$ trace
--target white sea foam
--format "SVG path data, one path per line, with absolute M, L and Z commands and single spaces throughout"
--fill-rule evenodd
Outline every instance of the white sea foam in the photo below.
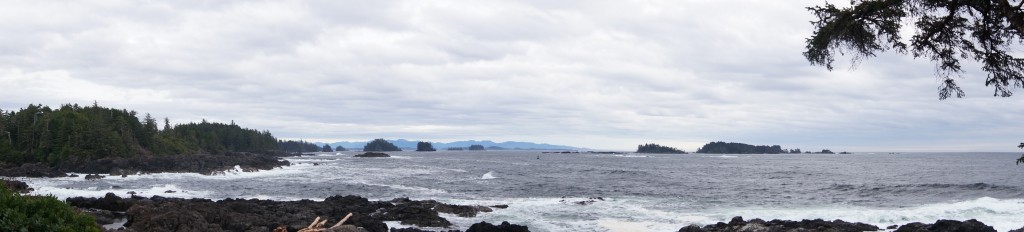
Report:
M 85 197 L 92 197 L 99 198 L 103 197 L 108 193 L 113 193 L 120 197 L 130 197 L 129 192 L 135 192 L 137 196 L 148 197 L 157 195 L 166 197 L 187 198 L 205 198 L 212 193 L 208 191 L 184 189 L 174 185 L 159 185 L 146 188 L 134 188 L 116 189 L 91 187 L 83 189 L 77 188 L 65 188 L 49 186 L 38 186 L 29 194 L 36 195 L 51 195 L 61 199 L 65 199 L 78 196 Z
M 494 172 L 492 171 L 490 171 L 486 173 L 480 178 L 486 180 L 498 178 L 494 176 Z

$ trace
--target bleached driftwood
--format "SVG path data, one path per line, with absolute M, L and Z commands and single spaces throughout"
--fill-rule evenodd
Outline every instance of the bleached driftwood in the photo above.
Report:
M 353 215 L 350 213 L 347 215 L 338 222 L 329 228 L 324 228 L 325 224 L 327 223 L 328 219 L 320 220 L 322 218 L 318 217 L 307 227 L 299 230 L 299 232 L 316 232 L 335 231 L 335 229 L 339 229 L 342 225 L 345 222 Z

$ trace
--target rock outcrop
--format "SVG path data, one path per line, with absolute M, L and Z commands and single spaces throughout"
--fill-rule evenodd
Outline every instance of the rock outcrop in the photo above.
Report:
M 353 157 L 370 158 L 388 157 L 392 157 L 391 156 L 385 153 L 373 152 L 364 152 L 366 153 L 354 155 L 356 156 Z
M 70 198 L 66 201 L 73 206 L 101 212 L 106 211 L 123 212 L 128 222 L 124 225 L 130 229 L 141 231 L 269 231 L 280 228 L 292 231 L 307 227 L 312 218 L 319 217 L 336 221 L 349 213 L 353 214 L 344 224 L 363 228 L 372 232 L 383 232 L 389 230 L 383 221 L 399 221 L 405 225 L 420 227 L 450 227 L 452 223 L 438 215 L 439 211 L 464 216 L 474 216 L 481 212 L 491 212 L 492 208 L 481 206 L 467 206 L 446 204 L 431 200 L 417 201 L 401 198 L 390 201 L 370 201 L 365 198 L 354 196 L 334 196 L 321 201 L 302 200 L 298 201 L 284 201 L 233 199 L 220 200 L 167 198 L 156 196 L 149 198 L 138 197 L 124 198 L 109 193 L 102 198 Z
M 720 222 L 716 224 L 708 225 L 701 227 L 694 225 L 687 226 L 680 229 L 679 232 L 720 232 L 761 231 L 784 232 L 818 231 L 841 232 L 853 232 L 876 231 L 880 229 L 875 226 L 863 223 L 856 223 L 846 222 L 841 220 L 827 221 L 821 219 L 797 221 L 779 220 L 766 221 L 759 219 L 753 219 L 745 222 L 742 217 L 735 217 L 728 223 Z

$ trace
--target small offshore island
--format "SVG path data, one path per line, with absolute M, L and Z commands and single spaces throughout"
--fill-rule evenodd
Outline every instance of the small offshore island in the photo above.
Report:
M 210 175 L 232 170 L 258 172 L 293 165 L 280 158 L 297 156 L 310 152 L 348 151 L 342 146 L 319 145 L 304 141 L 279 140 L 268 131 L 243 128 L 233 123 L 226 124 L 206 121 L 173 125 L 165 117 L 161 130 L 153 116 L 146 115 L 140 119 L 137 112 L 93 106 L 64 105 L 57 109 L 30 104 L 24 109 L 0 114 L 0 175 L 5 177 L 64 178 L 81 178 L 91 180 L 157 173 L 182 172 Z M 70 197 L 65 202 L 52 197 L 32 197 L 32 187 L 19 180 L 4 180 L 0 186 L 0 202 L 4 207 L 0 225 L 6 230 L 52 231 L 56 230 L 99 231 L 106 225 L 110 231 L 296 231 L 304 229 L 315 231 L 428 231 L 421 228 L 448 228 L 454 224 L 442 214 L 465 219 L 510 208 L 508 204 L 486 205 L 459 205 L 430 200 L 413 200 L 406 198 L 372 201 L 364 197 L 335 195 L 320 201 L 309 200 L 283 201 L 248 199 L 194 199 L 154 196 L 121 197 L 111 192 L 102 197 Z M 727 222 L 704 225 L 680 225 L 679 231 L 877 231 L 883 229 L 869 224 L 822 219 L 797 221 L 750 219 L 737 217 Z M 995 231 L 977 220 L 940 220 L 930 224 L 912 223 L 887 227 L 898 231 Z M 802 153 L 799 149 L 786 150 L 777 145 L 759 146 L 736 143 L 712 142 L 698 149 L 697 153 L 771 154 Z M 363 146 L 363 153 L 353 157 L 390 157 L 386 152 L 401 152 L 401 148 L 383 139 L 375 139 Z M 511 222 L 491 223 L 479 221 L 465 231 L 529 231 L 528 227 Z M 639 145 L 636 153 L 687 154 L 684 150 L 656 144 Z M 419 142 L 416 150 L 422 152 L 437 151 L 429 142 Z M 598 197 L 571 203 L 583 207 L 605 199 Z M 390 228 L 384 221 L 396 221 L 408 228 Z M 470 145 L 468 151 L 485 151 L 482 145 Z M 327 219 L 318 225 L 309 225 L 319 217 Z M 832 153 L 826 149 L 819 153 Z M 327 226 L 340 221 L 337 226 Z

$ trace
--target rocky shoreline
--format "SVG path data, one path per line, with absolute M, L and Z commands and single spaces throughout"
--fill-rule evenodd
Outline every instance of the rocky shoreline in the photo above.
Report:
M 146 156 L 127 158 L 107 158 L 92 160 L 86 160 L 70 159 L 52 166 L 40 163 L 30 163 L 19 165 L 0 165 L 0 176 L 13 177 L 65 177 L 68 172 L 81 173 L 119 175 L 130 175 L 138 173 L 187 172 L 205 174 L 210 174 L 233 169 L 237 165 L 244 171 L 269 170 L 278 167 L 291 165 L 288 161 L 279 159 L 279 157 L 294 156 L 299 154 L 277 153 L 227 153 L 225 154 L 207 154 L 164 156 Z
M 931 224 L 916 222 L 901 225 L 893 225 L 883 228 L 864 223 L 854 222 L 847 222 L 840 220 L 827 221 L 820 219 L 795 221 L 783 220 L 777 220 L 765 221 L 761 219 L 752 219 L 748 221 L 738 216 L 731 219 L 728 223 L 722 222 L 705 226 L 691 225 L 681 228 L 677 232 L 794 232 L 813 231 L 846 232 L 880 231 L 893 230 L 897 232 L 997 232 L 994 228 L 976 220 L 972 219 L 964 221 L 948 220 L 939 220 Z M 1009 232 L 1024 232 L 1024 226 L 1020 229 L 1013 230 Z
M 496 208 L 502 207 L 455 205 L 447 204 L 431 200 L 412 200 L 405 198 L 399 198 L 389 201 L 373 201 L 357 196 L 333 196 L 321 201 L 304 200 L 296 201 L 279 201 L 248 199 L 225 199 L 221 200 L 168 198 L 157 196 L 147 198 L 135 196 L 128 198 L 121 198 L 110 192 L 104 198 L 73 197 L 66 200 L 67 203 L 97 218 L 97 224 L 112 224 L 125 220 L 123 231 L 270 231 L 280 228 L 289 231 L 295 231 L 307 227 L 314 218 L 319 217 L 336 220 L 353 213 L 347 223 L 371 232 L 384 232 L 392 230 L 407 231 L 423 231 L 415 228 L 389 228 L 383 221 L 398 221 L 403 225 L 414 227 L 449 228 L 453 224 L 438 214 L 443 213 L 453 214 L 462 217 L 474 217 L 480 213 L 492 212 Z M 504 223 L 496 225 L 483 222 L 472 226 L 466 231 L 529 231 L 526 227 Z
M 430 200 L 411 200 L 407 198 L 399 198 L 388 201 L 373 201 L 357 196 L 333 196 L 321 201 L 304 200 L 296 201 L 281 201 L 246 199 L 225 199 L 221 200 L 168 198 L 157 196 L 147 198 L 141 197 L 121 198 L 109 192 L 104 198 L 86 198 L 80 197 L 68 198 L 66 202 L 97 218 L 97 224 L 114 224 L 124 221 L 124 227 L 115 231 L 297 231 L 309 225 L 313 218 L 319 217 L 336 220 L 352 212 L 352 216 L 346 223 L 370 232 L 427 232 L 423 228 L 449 228 L 453 225 L 439 213 L 453 214 L 459 217 L 474 217 L 479 214 L 504 209 L 506 205 L 489 206 L 453 205 Z M 841 232 L 884 231 L 909 232 L 941 232 L 945 231 L 982 232 L 996 232 L 994 228 L 974 219 L 964 221 L 940 220 L 930 224 L 917 222 L 880 228 L 871 224 L 838 220 L 828 221 L 820 219 L 795 221 L 781 220 L 766 221 L 761 219 L 745 220 L 741 217 L 734 217 L 731 221 L 701 226 L 691 225 L 680 228 L 678 232 L 795 232 L 818 231 Z M 497 225 L 481 221 L 467 228 L 466 232 L 520 232 L 529 231 L 529 227 L 503 222 Z M 398 221 L 407 228 L 389 228 L 383 221 Z M 1010 232 L 1024 232 L 1023 228 Z M 461 230 L 441 230 L 449 232 Z

